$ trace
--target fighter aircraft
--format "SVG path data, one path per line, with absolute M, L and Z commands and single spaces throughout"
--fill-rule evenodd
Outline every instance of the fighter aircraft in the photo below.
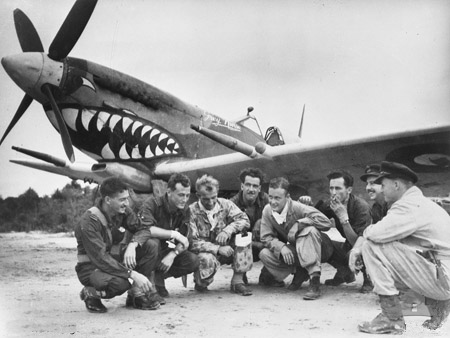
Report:
M 166 179 L 174 172 L 184 172 L 193 180 L 207 172 L 221 181 L 221 191 L 231 192 L 239 189 L 238 173 L 245 167 L 260 167 L 269 177 L 286 176 L 293 185 L 293 195 L 308 193 L 316 199 L 327 193 L 326 173 L 332 169 L 341 168 L 348 170 L 356 177 L 360 176 L 366 164 L 389 160 L 405 163 L 420 174 L 420 187 L 432 195 L 447 196 L 450 190 L 450 125 L 418 130 L 413 130 L 337 142 L 324 142 L 313 145 L 304 145 L 300 143 L 286 144 L 279 129 L 271 126 L 264 135 L 250 108 L 247 115 L 235 120 L 227 120 L 181 100 L 166 92 L 125 74 L 90 61 L 68 56 L 81 35 L 95 8 L 97 0 L 77 0 L 45 53 L 36 29 L 29 18 L 19 9 L 14 10 L 14 20 L 17 34 L 23 54 L 2 57 L 2 65 L 11 78 L 26 94 L 2 138 L 0 145 L 34 100 L 40 103 L 52 125 L 60 134 L 68 159 L 61 159 L 40 151 L 13 147 L 18 151 L 31 156 L 34 160 L 10 160 L 15 163 L 81 180 L 100 183 L 110 176 L 120 177 L 138 192 L 150 192 L 152 179 Z M 89 156 L 97 163 L 80 163 L 75 160 L 73 146 Z M 248 128 L 249 123 L 254 123 L 258 128 Z

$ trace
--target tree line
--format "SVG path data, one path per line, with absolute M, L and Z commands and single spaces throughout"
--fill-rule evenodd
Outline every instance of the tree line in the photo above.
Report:
M 74 230 L 74 226 L 79 220 L 82 214 L 89 208 L 94 205 L 97 192 L 97 188 L 83 187 L 74 180 L 61 189 L 58 189 L 50 196 L 39 197 L 37 193 L 31 188 L 17 197 L 0 198 L 0 232 L 21 231 L 27 232 L 37 230 L 52 232 L 70 232 Z

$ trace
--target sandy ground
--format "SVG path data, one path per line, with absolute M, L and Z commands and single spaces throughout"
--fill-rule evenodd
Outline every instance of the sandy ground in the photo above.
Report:
M 207 294 L 199 295 L 193 288 L 192 276 L 189 276 L 186 290 L 180 280 L 170 279 L 165 282 L 170 294 L 166 305 L 155 311 L 144 311 L 125 308 L 126 294 L 104 302 L 108 309 L 106 314 L 89 314 L 78 295 L 81 288 L 74 270 L 76 255 L 75 238 L 66 234 L 12 233 L 0 235 L 0 279 L 2 286 L 0 294 L 0 337 L 127 337 L 149 336 L 192 337 L 369 337 L 357 331 L 357 323 L 372 319 L 379 311 L 375 294 L 358 294 L 362 281 L 362 275 L 357 276 L 356 282 L 338 287 L 323 287 L 323 296 L 317 301 L 303 301 L 302 296 L 306 291 L 306 285 L 296 292 L 290 292 L 285 288 L 265 288 L 257 285 L 261 263 L 256 263 L 248 274 L 253 293 L 249 298 L 229 293 L 229 284 L 232 272 L 229 267 L 222 267 Z M 406 317 L 407 331 L 403 337 L 450 337 L 450 322 L 434 333 L 420 327 L 426 317 Z M 322 282 L 334 275 L 334 271 L 327 263 L 323 267 Z

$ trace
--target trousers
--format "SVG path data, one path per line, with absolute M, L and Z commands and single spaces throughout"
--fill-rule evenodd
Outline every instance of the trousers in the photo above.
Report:
M 315 228 L 311 227 L 306 236 L 297 237 L 295 245 L 290 244 L 286 244 L 289 249 L 294 253 L 295 262 L 293 265 L 289 265 L 284 262 L 282 255 L 278 257 L 273 252 L 266 248 L 261 251 L 259 256 L 264 265 L 270 273 L 274 276 L 276 280 L 281 281 L 285 279 L 290 274 L 295 273 L 297 269 L 303 268 L 307 270 L 309 275 L 321 272 L 321 263 L 328 261 L 333 251 L 329 245 L 323 245 L 325 241 L 326 243 L 331 242 L 328 236 Z
M 156 271 L 155 278 L 155 284 L 158 286 L 164 286 L 164 279 L 171 277 L 178 278 L 182 276 L 186 275 L 198 270 L 200 264 L 197 254 L 191 252 L 186 250 L 182 252 L 177 256 L 175 258 L 172 265 L 169 270 L 165 273 L 160 271 Z M 155 244 L 158 248 L 159 253 L 158 256 L 158 263 L 173 249 L 167 248 L 161 249 L 160 240 L 156 239 L 150 239 L 155 242 Z
M 397 241 L 388 243 L 378 244 L 366 239 L 362 246 L 362 254 L 366 268 L 372 279 L 374 286 L 374 292 L 380 295 L 390 296 L 399 294 L 399 289 L 409 289 L 428 298 L 439 300 L 445 300 L 450 299 L 450 291 L 443 286 L 437 278 L 436 268 L 434 264 L 418 254 L 414 248 Z M 447 280 L 449 278 L 447 269 Z
M 122 294 L 132 287 L 127 278 L 124 278 L 113 275 L 100 270 L 96 266 L 90 262 L 85 262 L 83 263 L 78 263 L 75 268 L 79 281 L 85 286 L 89 286 L 93 287 L 98 291 L 105 291 L 101 294 L 105 294 L 104 298 L 108 299 Z M 134 270 L 150 278 L 152 271 L 155 270 L 158 259 L 158 248 L 152 240 L 147 240 L 143 245 L 136 248 L 136 255 L 137 265 Z M 140 291 L 137 289 L 136 293 Z

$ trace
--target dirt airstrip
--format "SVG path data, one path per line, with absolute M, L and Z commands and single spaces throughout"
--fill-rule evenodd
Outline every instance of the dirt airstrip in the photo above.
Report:
M 10 233 L 0 235 L 0 281 L 2 286 L 0 293 L 0 337 L 147 337 L 151 336 L 170 337 L 369 337 L 356 329 L 358 322 L 371 319 L 380 312 L 375 294 L 362 294 L 358 292 L 362 282 L 362 275 L 357 276 L 356 282 L 338 287 L 322 286 L 323 296 L 317 301 L 303 301 L 302 296 L 306 291 L 306 285 L 296 292 L 291 292 L 284 288 L 265 288 L 257 285 L 261 263 L 256 263 L 248 274 L 253 293 L 249 298 L 229 293 L 229 285 L 232 272 L 226 265 L 219 271 L 208 293 L 199 295 L 193 288 L 192 276 L 188 276 L 188 286 L 184 288 L 180 280 L 168 279 L 166 284 L 170 294 L 166 304 L 156 311 L 143 311 L 125 308 L 126 294 L 104 302 L 109 312 L 105 314 L 94 314 L 88 313 L 78 295 L 81 288 L 74 270 L 76 255 L 75 238 L 70 234 Z M 426 317 L 406 317 L 407 331 L 403 337 L 450 337 L 450 322 L 437 332 L 431 332 L 422 328 L 421 324 Z M 334 270 L 327 264 L 323 265 L 322 282 L 334 275 Z

